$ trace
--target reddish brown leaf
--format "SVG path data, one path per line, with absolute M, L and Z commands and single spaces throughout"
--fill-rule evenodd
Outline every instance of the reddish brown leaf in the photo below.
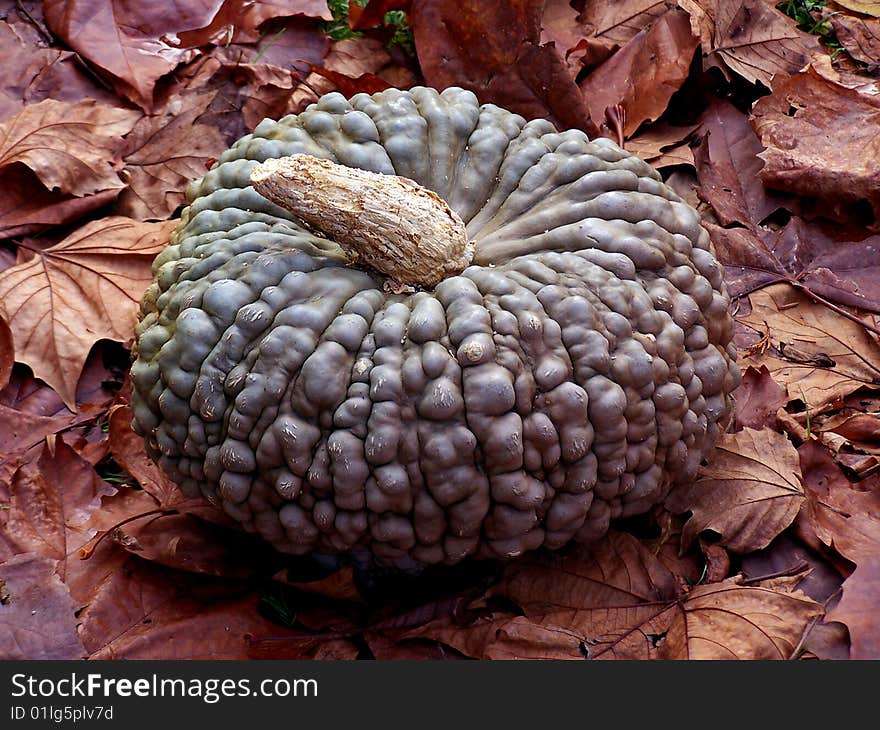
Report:
M 834 12 L 827 15 L 829 21 L 838 40 L 853 58 L 868 65 L 880 66 L 880 19 L 863 18 Z
M 737 553 L 746 553 L 765 547 L 794 520 L 804 500 L 803 491 L 799 478 L 799 466 L 797 452 L 785 436 L 769 429 L 758 431 L 747 428 L 737 433 L 724 435 L 695 483 L 677 486 L 667 498 L 664 506 L 675 512 L 692 511 L 692 518 L 685 524 L 682 536 L 683 545 L 688 545 L 702 531 L 711 530 L 721 535 L 720 544 Z
M 760 82 L 769 87 L 774 75 L 796 73 L 808 63 L 812 55 L 821 51 L 815 38 L 797 29 L 796 22 L 763 0 L 684 0 L 680 4 L 691 14 L 693 26 L 699 29 L 705 57 L 715 55 L 729 68 L 750 82 Z
M 54 34 L 83 57 L 118 81 L 116 89 L 147 111 L 152 109 L 153 90 L 158 79 L 194 56 L 194 52 L 180 42 L 179 35 L 185 31 L 206 26 L 217 11 L 217 0 L 200 0 L 186 4 L 159 2 L 128 3 L 121 0 L 101 0 L 96 3 L 89 0 L 46 0 L 43 7 L 46 22 Z
M 599 123 L 604 119 L 606 108 L 620 103 L 625 111 L 624 135 L 628 138 L 645 122 L 655 120 L 665 111 L 673 94 L 680 88 L 687 76 L 694 52 L 698 45 L 698 39 L 692 35 L 687 14 L 675 8 L 663 15 L 648 28 L 638 33 L 579 85 L 594 122 Z
M 6 314 L 1 303 L 0 305 L 0 392 L 8 385 L 11 376 L 14 362 L 14 350 L 12 332 L 5 318 Z
M 373 74 L 363 74 L 354 79 L 344 74 L 310 64 L 311 71 L 331 81 L 340 93 L 347 97 L 360 93 L 372 94 L 390 88 L 390 84 Z
M 880 157 L 880 136 L 875 132 L 880 125 L 880 99 L 835 85 L 812 70 L 781 79 L 774 83 L 773 93 L 759 100 L 753 107 L 751 121 L 766 150 L 760 156 L 766 163 L 759 176 L 769 186 L 827 201 L 829 214 L 836 212 L 834 202 L 867 200 L 880 215 L 880 169 L 875 163 Z
M 763 149 L 746 116 L 727 101 L 715 99 L 700 120 L 701 143 L 694 155 L 700 186 L 699 197 L 711 205 L 718 219 L 723 225 L 740 224 L 753 229 L 778 208 L 789 203 L 783 196 L 766 190 L 758 176 L 763 164 L 757 156 Z
M 880 660 L 880 627 L 877 622 L 876 611 L 878 599 L 880 595 L 880 552 L 873 556 L 861 561 L 854 572 L 843 584 L 843 595 L 837 606 L 829 613 L 828 620 L 841 622 L 847 626 L 851 639 L 851 658 L 859 660 Z
M 370 0 L 364 7 L 360 3 L 349 1 L 349 13 L 348 18 L 350 27 L 355 30 L 365 30 L 382 24 L 385 14 L 392 10 L 408 10 L 413 0 Z
M 0 501 L 8 505 L 8 509 L 0 511 L 0 555 L 5 559 L 20 553 L 34 553 L 60 562 L 58 572 L 64 578 L 68 558 L 92 537 L 88 525 L 91 515 L 101 507 L 102 497 L 112 495 L 117 490 L 99 478 L 92 466 L 63 441 L 55 440 L 53 445 L 44 445 L 37 457 L 22 464 L 14 473 L 8 487 L 0 481 Z
M 756 367 L 766 365 L 775 381 L 787 388 L 789 399 L 801 399 L 814 410 L 848 395 L 864 385 L 880 384 L 880 346 L 863 327 L 824 306 L 812 302 L 806 296 L 786 284 L 778 284 L 750 294 L 751 312 L 739 318 L 740 322 L 747 325 L 760 335 L 769 335 L 769 347 L 746 356 L 742 363 Z
M 15 164 L 0 170 L 0 239 L 40 232 L 48 227 L 62 225 L 79 219 L 87 214 L 112 202 L 119 193 L 118 187 L 85 197 L 77 197 L 50 192 L 28 168 L 21 164 Z
M 69 103 L 48 99 L 28 106 L 0 126 L 0 167 L 6 167 L 15 163 L 22 163 L 34 172 L 47 189 L 58 189 L 61 193 L 74 195 L 79 197 L 124 187 L 113 167 L 112 162 L 121 143 L 120 138 L 131 130 L 140 113 L 130 110 L 107 106 L 91 100 Z
M 56 561 L 33 554 L 20 554 L 0 564 L 0 660 L 68 660 L 84 658 L 86 652 L 77 634 L 77 621 L 74 603 L 65 585 L 55 573 Z
M 580 42 L 586 42 L 584 29 L 577 23 L 578 13 L 567 0 L 547 0 L 541 22 L 542 27 L 540 39 L 542 46 L 552 42 L 565 61 L 572 79 L 576 78 L 582 67 L 583 63 L 578 53 L 571 54 Z
M 139 220 L 166 219 L 184 202 L 187 183 L 204 175 L 209 166 L 207 161 L 217 158 L 226 148 L 226 140 L 214 126 L 198 123 L 197 119 L 214 99 L 216 91 L 188 95 L 168 104 L 163 115 L 142 118 L 128 136 L 122 153 L 129 187 L 121 193 L 116 210 L 120 214 Z M 170 111 L 181 106 L 184 101 L 188 105 L 179 111 Z
M 249 659 L 259 652 L 262 658 L 304 658 L 316 643 L 309 635 L 296 640 L 296 634 L 265 619 L 258 613 L 258 597 L 247 584 L 186 574 L 131 558 L 101 588 L 81 615 L 80 636 L 91 659 Z M 282 638 L 262 648 L 251 645 L 251 637 L 258 639 L 273 637 Z
M 138 301 L 152 279 L 150 267 L 153 258 L 166 245 L 168 236 L 176 221 L 158 224 L 140 223 L 123 217 L 111 217 L 87 224 L 56 245 L 38 252 L 31 261 L 0 272 L 0 296 L 4 301 L 15 342 L 16 356 L 60 394 L 70 409 L 75 409 L 75 388 L 89 350 L 98 339 L 105 338 L 125 342 L 131 337 Z
M 413 6 L 411 18 L 420 66 L 427 84 L 440 89 L 455 85 L 471 89 L 482 102 L 493 102 L 528 118 L 547 118 L 562 128 L 579 128 L 594 137 L 598 132 L 558 50 L 551 46 L 540 46 L 541 18 L 544 3 L 538 0 L 486 1 L 423 0 Z
M 664 0 L 623 0 L 619 2 L 608 3 L 598 2 L 587 2 L 584 11 L 578 18 L 586 34 L 622 45 L 646 28 L 668 11 L 673 4 Z
M 185 47 L 194 47 L 209 44 L 228 46 L 231 41 L 240 42 L 257 42 L 260 37 L 260 26 L 274 18 L 296 16 L 305 16 L 315 19 L 332 20 L 332 15 L 325 0 L 300 0 L 294 5 L 284 0 L 263 0 L 256 2 L 249 0 L 224 0 L 220 8 L 213 17 L 208 25 L 179 33 L 180 44 Z
M 628 151 L 651 163 L 655 168 L 659 168 L 683 164 L 694 166 L 694 156 L 688 141 L 692 134 L 696 129 L 698 125 L 675 126 L 662 121 L 649 126 L 638 134 L 627 141 L 625 146 Z
M 768 369 L 764 366 L 757 368 L 748 365 L 744 371 L 741 383 L 737 390 L 736 403 L 735 422 L 738 430 L 744 427 L 756 430 L 760 430 L 766 427 L 773 427 L 775 423 L 777 410 L 786 404 L 788 400 L 786 389 L 774 381 Z

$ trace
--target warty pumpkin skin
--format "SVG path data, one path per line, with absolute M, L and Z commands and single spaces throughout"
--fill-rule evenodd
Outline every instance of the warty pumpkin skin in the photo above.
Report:
M 332 92 L 298 115 L 263 122 L 222 155 L 212 169 L 191 187 L 179 227 L 154 264 L 155 281 L 143 297 L 131 371 L 134 427 L 163 471 L 188 494 L 201 494 L 285 553 L 368 551 L 385 564 L 458 562 L 467 556 L 505 558 L 539 547 L 594 540 L 604 535 L 613 519 L 646 512 L 676 483 L 692 479 L 731 415 L 732 393 L 739 380 L 722 271 L 698 215 L 645 163 L 604 138 L 591 141 L 580 131 L 558 132 L 547 120 L 526 121 L 461 89 L 414 88 L 346 98 Z M 476 247 L 472 265 L 428 290 L 397 294 L 387 291 L 379 274 L 350 265 L 336 243 L 306 230 L 302 223 L 250 187 L 249 174 L 258 161 L 302 153 L 373 172 L 405 176 L 437 193 L 461 216 Z

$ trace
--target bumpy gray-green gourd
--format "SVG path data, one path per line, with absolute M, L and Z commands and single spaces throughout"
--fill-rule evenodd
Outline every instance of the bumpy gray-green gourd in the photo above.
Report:
M 600 538 L 614 519 L 644 512 L 664 497 L 673 483 L 692 479 L 731 415 L 731 392 L 739 382 L 722 271 L 697 213 L 673 192 L 650 166 L 610 142 L 523 118 L 491 104 L 480 105 L 469 90 L 416 88 L 345 97 L 329 93 L 300 114 L 264 122 L 235 144 L 192 188 L 179 228 L 154 264 L 155 281 L 143 298 L 132 369 L 134 429 L 145 438 L 150 455 L 187 494 L 201 494 L 281 550 L 288 553 L 369 551 L 385 564 L 455 562 L 467 557 L 510 557 L 531 549 Z M 384 290 L 382 275 L 350 266 L 336 243 L 316 235 L 250 187 L 249 173 L 258 161 L 301 153 L 376 172 L 405 176 L 438 193 L 462 218 L 477 249 L 471 266 L 428 291 L 397 295 Z

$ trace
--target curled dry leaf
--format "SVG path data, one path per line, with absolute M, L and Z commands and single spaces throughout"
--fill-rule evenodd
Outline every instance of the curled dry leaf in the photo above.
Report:
M 101 104 L 93 100 L 85 100 L 75 103 L 62 102 L 48 99 L 28 106 L 0 126 L 0 169 L 19 162 L 32 170 L 48 190 L 57 189 L 62 193 L 80 197 L 103 191 L 120 189 L 125 186 L 115 171 L 112 163 L 121 144 L 121 137 L 130 131 L 137 119 L 141 116 L 139 112 Z
M 814 303 L 804 294 L 785 284 L 777 284 L 750 294 L 751 312 L 738 320 L 761 335 L 768 335 L 770 348 L 745 355 L 743 364 L 758 367 L 765 364 L 775 381 L 786 387 L 790 399 L 803 399 L 809 408 L 817 408 L 841 398 L 863 386 L 880 384 L 880 346 L 863 327 L 824 306 Z
M 86 651 L 77 634 L 77 622 L 74 603 L 67 588 L 55 572 L 56 561 L 26 552 L 0 563 L 0 660 L 77 660 L 85 657 Z
M 602 2 L 588 2 L 578 19 L 586 35 L 607 40 L 619 45 L 624 44 L 668 11 L 671 4 L 668 0 L 625 0 L 621 2 L 606 3 Z
M 463 2 L 448 0 L 422 0 L 412 6 L 411 19 L 420 66 L 427 85 L 442 89 L 455 84 L 472 90 L 482 102 L 492 102 L 528 118 L 548 118 L 562 128 L 578 128 L 595 137 L 598 131 L 585 108 L 583 100 L 558 49 L 549 45 L 540 45 L 541 19 L 544 3 L 540 0 L 470 0 Z
M 0 272 L 0 291 L 13 333 L 17 359 L 31 366 L 35 374 L 57 391 L 71 410 L 76 410 L 75 395 L 77 382 L 90 349 L 97 340 L 103 338 L 125 342 L 130 338 L 135 319 L 137 302 L 152 279 L 150 267 L 154 257 L 166 245 L 168 236 L 177 222 L 141 223 L 122 217 L 111 217 L 88 223 L 56 245 L 36 252 L 32 260 Z
M 867 201 L 880 214 L 880 167 L 876 162 L 880 157 L 880 98 L 869 96 L 837 85 L 820 76 L 814 69 L 780 79 L 773 84 L 773 93 L 759 100 L 753 107 L 751 121 L 766 149 L 760 156 L 766 163 L 759 176 L 769 186 L 827 201 L 829 214 L 834 214 L 836 201 Z
M 680 10 L 673 9 L 664 14 L 647 29 L 639 32 L 579 85 L 594 122 L 600 125 L 605 116 L 605 109 L 619 103 L 625 109 L 624 137 L 629 138 L 644 122 L 656 120 L 666 109 L 672 96 L 681 86 L 687 77 L 698 39 L 692 35 L 687 14 Z
M 721 535 L 720 544 L 737 553 L 746 553 L 765 547 L 794 520 L 804 500 L 803 489 L 799 480 L 799 465 L 797 452 L 785 436 L 769 429 L 757 430 L 746 428 L 739 432 L 724 435 L 694 483 L 681 485 L 674 489 L 666 499 L 665 506 L 674 512 L 692 511 L 692 516 L 685 525 L 682 534 L 682 543 L 685 547 L 704 530 L 711 530 Z
M 862 660 L 880 660 L 880 628 L 877 621 L 877 602 L 880 595 L 880 551 L 878 553 L 860 562 L 853 573 L 843 584 L 843 594 L 838 604 L 828 615 L 828 621 L 838 621 L 846 625 L 849 631 L 851 643 L 850 658 Z
M 831 24 L 837 38 L 841 44 L 854 59 L 870 66 L 880 66 L 880 19 L 862 18 L 836 12 L 829 12 L 826 16 Z

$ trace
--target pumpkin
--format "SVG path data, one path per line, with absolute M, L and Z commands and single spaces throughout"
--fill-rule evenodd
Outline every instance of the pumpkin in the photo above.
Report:
M 468 557 L 501 558 L 603 537 L 613 520 L 647 512 L 677 483 L 692 480 L 730 418 L 738 377 L 723 272 L 698 215 L 644 162 L 603 137 L 591 140 L 580 130 L 558 131 L 546 120 L 527 121 L 460 88 L 417 88 L 351 96 L 329 93 L 299 114 L 262 122 L 223 154 L 205 176 L 191 185 L 179 227 L 154 264 L 155 279 L 142 299 L 131 366 L 133 426 L 162 470 L 188 495 L 201 495 L 284 553 L 365 552 L 387 566 L 456 562 Z M 430 266 L 434 275 L 409 282 L 395 267 L 412 258 Z M 421 246 L 447 217 L 455 234 L 440 233 L 439 249 Z M 352 177 L 348 191 L 321 194 L 324 187 Z M 397 248 L 393 262 L 381 263 L 373 253 Z M 446 238 L 456 247 L 453 262 L 442 260 Z M 297 161 L 308 164 L 297 182 L 291 168 Z M 416 197 L 434 207 L 422 220 Z M 372 253 L 359 248 L 372 239 Z

